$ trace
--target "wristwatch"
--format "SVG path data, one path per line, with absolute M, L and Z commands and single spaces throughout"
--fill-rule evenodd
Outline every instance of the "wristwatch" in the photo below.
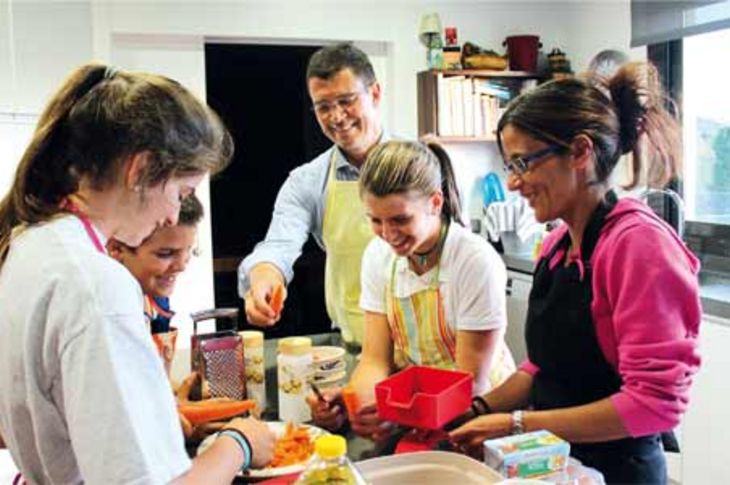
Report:
M 511 416 L 512 418 L 512 427 L 511 431 L 513 435 L 525 433 L 524 422 L 524 410 L 517 410 L 512 412 Z

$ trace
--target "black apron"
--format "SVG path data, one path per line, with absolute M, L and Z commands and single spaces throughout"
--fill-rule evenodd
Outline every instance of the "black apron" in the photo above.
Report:
M 537 410 L 562 408 L 586 404 L 608 397 L 620 390 L 622 380 L 616 370 L 606 361 L 598 342 L 591 310 L 592 292 L 590 259 L 607 215 L 616 204 L 616 195 L 610 191 L 594 212 L 585 230 L 581 251 L 584 270 L 582 276 L 578 263 L 574 261 L 567 267 L 561 262 L 553 271 L 549 271 L 549 262 L 559 249 L 569 252 L 570 238 L 568 232 L 547 256 L 540 259 L 535 271 L 533 286 L 530 294 L 526 328 L 527 351 L 530 361 L 540 368 L 534 379 L 531 395 L 531 405 Z M 628 438 L 607 442 L 583 444 L 571 444 L 571 454 L 585 465 L 601 470 L 608 484 L 666 484 L 666 464 L 659 434 L 637 438 Z

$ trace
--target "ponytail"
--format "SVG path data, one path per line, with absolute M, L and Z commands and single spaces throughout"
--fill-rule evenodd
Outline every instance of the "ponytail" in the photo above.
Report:
M 626 64 L 606 83 L 620 123 L 620 149 L 622 154 L 631 153 L 632 179 L 627 188 L 634 188 L 638 183 L 645 168 L 649 187 L 662 187 L 681 171 L 681 129 L 677 120 L 665 106 L 672 101 L 664 94 L 656 67 L 650 64 L 634 62 Z M 647 146 L 642 146 L 641 141 L 643 137 L 648 142 Z
M 448 155 L 440 144 L 433 142 L 428 142 L 427 146 L 434 154 L 439 163 L 441 175 L 441 188 L 444 199 L 442 213 L 443 217 L 448 221 L 452 220 L 464 226 L 464 223 L 461 214 L 461 205 L 460 194 L 457 186 L 452 164 Z
M 58 206 L 61 199 L 76 190 L 78 183 L 77 175 L 71 170 L 72 157 L 65 153 L 64 140 L 64 125 L 69 113 L 77 101 L 104 78 L 105 67 L 100 65 L 87 65 L 77 70 L 67 79 L 40 116 L 31 140 L 21 159 L 17 168 L 11 190 L 0 202 L 0 266 L 6 258 L 12 232 L 15 227 L 22 224 L 27 225 L 46 220 L 59 211 Z

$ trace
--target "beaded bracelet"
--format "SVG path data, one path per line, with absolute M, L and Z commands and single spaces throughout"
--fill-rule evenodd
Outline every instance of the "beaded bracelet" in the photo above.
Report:
M 236 429 L 232 428 L 228 428 L 219 432 L 217 436 L 227 436 L 235 440 L 240 447 L 244 455 L 244 461 L 241 467 L 241 471 L 244 471 L 250 467 L 253 457 L 253 453 L 251 445 L 247 437 L 243 433 Z

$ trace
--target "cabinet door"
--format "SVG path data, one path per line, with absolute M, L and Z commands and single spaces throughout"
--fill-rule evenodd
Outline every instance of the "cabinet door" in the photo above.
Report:
M 507 294 L 507 314 L 508 324 L 505 339 L 508 346 L 511 351 L 516 363 L 519 365 L 526 357 L 526 349 L 524 331 L 525 322 L 527 314 L 527 307 L 532 281 L 532 276 L 530 275 L 513 271 L 508 271 Z
M 715 484 L 730 484 L 730 469 L 728 443 L 727 439 L 730 434 L 730 406 L 728 402 L 730 394 L 730 322 L 710 316 L 704 316 L 701 328 L 701 343 L 702 367 L 694 382 L 689 407 L 682 424 L 682 473 L 681 482 L 686 485 Z

